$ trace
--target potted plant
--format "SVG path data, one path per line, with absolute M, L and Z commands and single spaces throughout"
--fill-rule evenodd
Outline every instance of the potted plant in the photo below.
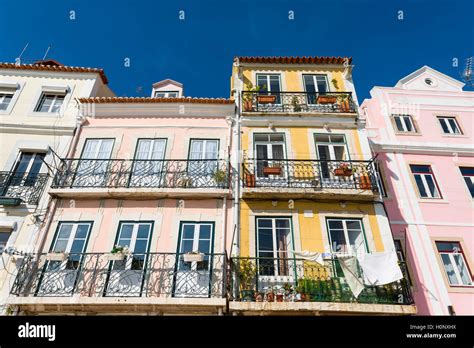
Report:
M 223 170 L 220 169 L 213 173 L 213 178 L 217 185 L 220 186 L 221 186 L 226 182 L 227 178 L 227 173 Z
M 266 288 L 267 290 L 265 294 L 265 301 L 268 302 L 274 302 L 275 300 L 275 295 L 273 287 L 268 287 L 270 288 Z
M 337 96 L 331 95 L 322 94 L 317 97 L 317 103 L 320 104 L 332 104 L 336 103 L 337 98 L 335 97 Z
M 183 254 L 183 258 L 184 262 L 202 262 L 204 259 L 204 254 L 198 251 L 193 251 L 191 252 L 190 252 Z
M 341 112 L 350 112 L 349 94 L 342 94 L 337 97 L 337 101 Z
M 125 247 L 119 245 L 115 245 L 109 254 L 107 254 L 107 259 L 110 261 L 122 261 L 125 257 L 127 255 L 130 253 L 128 247 L 129 246 L 123 246 Z
M 263 174 L 266 175 L 281 175 L 282 169 L 282 167 L 277 165 L 273 166 L 271 166 L 265 167 L 263 169 Z
M 241 297 L 242 301 L 251 302 L 249 301 L 254 301 L 255 284 L 254 282 L 256 275 L 257 270 L 255 264 L 252 260 L 246 259 L 240 259 L 239 264 L 238 276 L 240 287 Z
M 255 174 L 251 173 L 247 172 L 249 173 L 244 173 L 245 179 L 245 186 L 248 187 L 255 187 L 256 180 L 255 178 Z
M 296 112 L 300 112 L 302 110 L 301 105 L 298 101 L 298 100 L 297 96 L 293 96 L 292 101 L 291 99 L 291 104 L 293 107 L 293 111 Z
M 181 177 L 180 177 L 177 182 L 178 186 L 183 188 L 192 187 L 192 181 L 191 177 L 185 175 Z
M 243 103 L 243 110 L 246 112 L 251 112 L 253 109 L 253 105 L 254 97 L 255 93 L 260 91 L 261 87 L 259 86 L 255 86 L 255 87 L 250 83 L 248 83 L 242 97 Z
M 64 251 L 52 251 L 48 253 L 47 252 L 46 258 L 47 260 L 52 261 L 65 261 L 68 257 L 69 255 L 70 254 Z
M 350 168 L 348 163 L 341 163 L 334 171 L 334 175 L 337 176 L 351 176 L 352 174 L 352 169 Z
M 362 174 L 361 174 L 358 181 L 359 181 L 359 188 L 361 189 L 365 189 L 369 190 L 372 188 L 371 185 L 371 181 L 369 175 L 366 173 Z
M 255 291 L 254 296 L 256 302 L 263 302 L 264 300 L 264 293 L 257 291 Z
M 274 104 L 276 100 L 276 95 L 266 95 L 262 94 L 264 95 L 259 95 L 257 96 L 257 100 L 259 104 Z
M 336 90 L 339 90 L 338 82 L 334 77 L 331 81 L 333 85 Z

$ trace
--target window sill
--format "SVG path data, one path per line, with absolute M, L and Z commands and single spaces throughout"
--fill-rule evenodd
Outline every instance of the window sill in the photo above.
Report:
M 441 134 L 443 136 L 441 137 L 452 138 L 469 138 L 469 136 L 462 134 L 457 134 L 459 135 L 453 134 L 443 134 L 445 133 Z
M 28 116 L 33 117 L 49 117 L 54 118 L 63 117 L 63 113 L 57 113 L 39 112 L 33 112 L 28 115 Z
M 421 136 L 423 135 L 419 132 L 403 132 L 395 131 L 395 135 L 408 136 Z
M 449 285 L 448 290 L 448 292 L 459 293 L 467 293 L 474 294 L 474 285 Z
M 449 201 L 445 200 L 447 199 L 429 198 L 418 198 L 418 202 L 423 203 L 434 203 L 445 204 L 449 204 Z

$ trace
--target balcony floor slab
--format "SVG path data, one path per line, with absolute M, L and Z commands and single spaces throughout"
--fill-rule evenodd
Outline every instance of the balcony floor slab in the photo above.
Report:
M 278 199 L 286 198 L 303 199 L 311 199 L 346 200 L 375 201 L 374 200 L 378 199 L 378 194 L 370 190 L 354 189 L 323 189 L 301 188 L 287 188 L 265 187 L 260 187 L 256 188 L 244 188 L 242 194 L 242 198 L 257 198 Z

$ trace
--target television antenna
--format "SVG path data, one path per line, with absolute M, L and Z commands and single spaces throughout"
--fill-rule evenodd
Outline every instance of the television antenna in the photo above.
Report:
M 20 65 L 21 63 L 21 58 L 23 54 L 26 50 L 29 44 L 30 43 L 27 43 L 21 52 L 19 56 L 19 58 L 18 56 L 15 60 L 15 64 L 17 65 Z
M 52 46 L 50 45 L 49 45 L 44 55 L 42 60 L 44 61 L 45 60 L 48 53 Z
M 470 57 L 466 59 L 466 64 L 464 69 L 461 75 L 463 80 L 468 86 L 473 87 L 474 87 L 474 57 Z

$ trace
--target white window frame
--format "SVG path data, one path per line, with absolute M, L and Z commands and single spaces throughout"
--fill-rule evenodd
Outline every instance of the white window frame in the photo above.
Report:
M 13 108 L 16 103 L 19 96 L 23 88 L 25 83 L 24 82 L 20 83 L 2 82 L 0 80 L 0 92 L 1 94 L 3 89 L 5 94 L 10 94 L 7 90 L 11 90 L 13 92 L 13 96 L 10 102 L 5 110 L 0 110 L 0 115 L 10 115 Z
M 138 237 L 138 230 L 141 225 L 146 225 L 149 227 L 148 232 L 148 237 L 146 240 L 146 245 L 143 262 L 144 262 L 143 269 L 146 269 L 147 256 L 150 244 L 153 231 L 153 223 L 146 221 L 120 221 L 119 226 L 118 233 L 116 239 L 118 245 L 121 235 L 122 231 L 125 225 L 131 225 L 133 226 L 132 230 L 132 234 L 130 238 L 130 245 L 120 245 L 123 247 L 128 247 L 128 249 L 132 255 L 126 260 L 125 266 L 124 270 L 131 270 L 132 268 L 135 251 L 135 247 Z M 141 255 L 137 253 L 136 255 Z
M 360 230 L 362 235 L 363 241 L 363 249 L 364 253 L 368 253 L 368 246 L 366 238 L 365 233 L 364 227 L 362 219 L 354 218 L 326 217 L 326 223 L 329 241 L 330 245 L 329 246 L 332 254 L 341 255 L 355 255 L 357 251 L 353 250 L 350 241 L 347 226 L 347 221 L 355 221 L 359 222 Z M 349 250 L 341 251 L 333 250 L 333 246 L 331 233 L 331 229 L 329 225 L 329 221 L 342 221 L 343 225 L 344 238 L 346 243 L 346 247 Z
M 473 287 L 474 285 L 470 271 L 466 262 L 466 260 L 462 251 L 460 252 L 455 251 L 451 252 L 441 251 L 437 250 L 440 256 L 442 264 L 448 280 L 449 286 L 460 287 Z M 470 284 L 464 284 L 463 280 L 459 271 L 458 266 L 454 258 L 454 255 L 460 255 L 463 263 L 467 271 L 468 277 L 469 275 Z M 459 284 L 452 284 L 449 278 L 442 256 L 444 254 L 448 255 L 449 259 L 457 280 Z M 439 241 L 442 242 L 444 241 Z
M 324 77 L 325 79 L 327 90 L 326 94 L 330 92 L 330 88 L 327 74 L 321 74 L 303 73 L 302 76 L 303 84 L 305 92 L 307 92 L 306 86 L 306 82 L 305 77 L 308 76 L 312 77 L 315 88 L 315 93 L 319 93 L 319 90 L 317 82 L 317 77 Z
M 70 234 L 64 252 L 70 252 L 73 243 L 74 243 L 77 231 L 79 225 L 88 225 L 88 231 L 85 240 L 82 252 L 80 253 L 84 253 L 87 248 L 88 240 L 89 237 L 91 232 L 92 224 L 93 223 L 87 222 L 59 222 L 58 230 L 51 248 L 51 251 L 54 251 L 57 244 L 60 231 L 63 226 L 72 225 L 71 233 Z
M 163 91 L 157 90 L 156 92 L 155 90 L 154 97 L 157 98 L 179 98 L 179 91 Z M 165 96 L 159 97 L 156 95 L 161 93 L 165 94 L 163 95 Z M 173 96 L 171 96 L 171 94 L 176 94 Z
M 37 103 L 32 103 L 30 109 L 28 116 L 33 117 L 62 117 L 64 114 L 67 106 L 73 94 L 76 85 L 71 86 L 67 85 L 47 85 L 49 86 L 42 85 L 38 90 L 34 99 Z M 42 98 L 46 94 L 53 94 L 64 95 L 64 99 L 62 104 L 60 108 L 57 112 L 50 112 L 36 111 L 40 103 Z
M 47 92 L 43 92 L 41 95 L 40 99 L 39 99 L 35 108 L 35 112 L 42 113 L 54 114 L 55 113 L 60 113 L 63 107 L 66 96 L 66 94 L 58 93 Z M 47 111 L 43 110 L 39 110 L 39 108 L 43 106 L 42 105 L 43 99 L 47 98 L 53 96 L 52 102 Z M 58 97 L 62 97 L 61 105 L 60 105 L 58 110 L 53 112 L 52 109 L 56 107 L 58 102 Z
M 464 185 L 465 185 L 468 192 L 472 199 L 473 198 L 474 200 L 474 197 L 472 193 L 470 191 L 469 187 L 466 182 L 466 178 L 470 178 L 469 179 L 474 186 L 474 175 L 466 175 L 462 173 L 462 168 L 471 168 L 468 166 L 459 166 L 459 168 L 462 178 L 463 176 Z
M 443 134 L 448 135 L 463 135 L 463 134 L 459 125 L 457 121 L 456 117 L 448 116 L 437 116 L 438 120 L 440 124 Z M 443 121 L 445 125 L 447 129 L 448 127 L 448 133 L 445 132 L 443 126 L 442 127 L 442 123 Z M 456 129 L 454 129 L 449 121 L 449 120 L 453 120 Z M 457 132 L 454 131 L 457 130 Z
M 414 165 L 421 166 L 425 166 L 429 167 L 430 171 L 430 173 L 423 173 L 413 172 L 413 170 L 410 165 L 410 170 L 413 176 L 414 181 L 418 191 L 419 197 L 423 199 L 442 199 L 442 196 L 432 169 L 431 165 L 425 165 L 411 164 Z M 431 176 L 434 184 L 437 195 L 438 196 L 432 196 L 429 186 L 426 179 L 426 176 Z M 419 188 L 418 183 L 416 180 L 416 175 L 419 175 L 422 181 L 423 186 L 427 195 L 425 197 L 421 195 L 421 192 Z
M 396 128 L 397 132 L 406 133 L 417 133 L 417 129 L 415 126 L 413 119 L 411 115 L 404 115 L 395 114 L 391 116 L 394 118 L 394 124 Z M 408 129 L 406 122 L 406 118 L 408 118 L 411 125 L 412 130 L 410 132 Z M 402 126 L 402 130 L 398 129 L 398 126 L 396 120 L 397 116 L 400 120 L 400 122 Z

